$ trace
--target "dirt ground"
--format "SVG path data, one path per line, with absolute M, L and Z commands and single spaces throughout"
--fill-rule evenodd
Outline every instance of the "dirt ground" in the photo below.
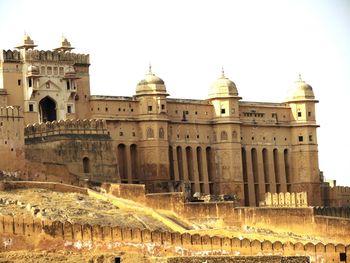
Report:
M 171 231 L 171 229 L 155 218 L 140 211 L 135 209 L 116 206 L 109 202 L 93 198 L 87 195 L 75 193 L 65 193 L 57 192 L 41 189 L 19 189 L 10 191 L 0 191 L 0 214 L 7 215 L 31 215 L 40 218 L 49 219 L 53 221 L 57 220 L 62 222 L 67 221 L 71 223 L 86 223 L 92 225 L 99 225 L 128 227 L 144 229 L 167 231 Z

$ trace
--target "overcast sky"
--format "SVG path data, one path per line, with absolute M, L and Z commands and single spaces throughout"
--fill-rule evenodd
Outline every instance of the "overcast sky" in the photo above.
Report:
M 164 80 L 171 97 L 206 99 L 210 84 L 218 77 L 223 66 L 228 77 L 236 83 L 240 95 L 246 101 L 264 101 L 283 102 L 289 89 L 300 73 L 303 79 L 313 87 L 316 97 L 320 102 L 317 107 L 317 121 L 322 126 L 318 130 L 320 168 L 328 179 L 336 179 L 339 184 L 350 185 L 350 126 L 349 122 L 350 82 L 350 0 L 344 0 L 279 0 L 273 1 L 249 0 L 205 1 L 201 0 L 151 1 L 141 0 L 115 1 L 62 0 L 58 1 L 40 0 L 23 1 L 17 0 L 0 0 L 0 48 L 10 49 L 20 42 L 24 32 L 28 33 L 41 50 L 51 49 L 58 46 L 62 33 L 66 36 L 77 52 L 90 54 L 90 70 L 92 94 L 130 96 L 134 94 L 136 85 L 144 76 L 148 69 L 148 63 L 152 64 L 154 72 Z

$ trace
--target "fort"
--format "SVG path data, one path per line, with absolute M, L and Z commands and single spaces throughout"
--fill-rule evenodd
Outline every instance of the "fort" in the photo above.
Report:
M 247 256 L 307 256 L 314 262 L 340 262 L 345 257 L 350 258 L 349 240 L 350 226 L 349 215 L 350 187 L 336 186 L 334 182 L 324 182 L 318 164 L 317 127 L 315 105 L 317 101 L 312 87 L 299 76 L 285 100 L 277 103 L 243 101 L 234 82 L 226 76 L 224 70 L 210 88 L 206 100 L 180 99 L 170 98 L 164 81 L 153 73 L 151 65 L 147 74 L 136 86 L 135 94 L 129 97 L 90 95 L 89 55 L 75 54 L 68 40 L 63 37 L 58 48 L 48 51 L 37 50 L 33 40 L 26 34 L 15 50 L 0 50 L 0 168 L 4 180 L 0 185 L 0 190 L 5 193 L 15 193 L 16 189 L 44 189 L 54 192 L 73 192 L 120 205 L 134 201 L 133 209 L 140 206 L 169 227 L 167 231 L 151 230 L 145 222 L 145 229 L 75 223 L 39 218 L 35 215 L 0 214 L 0 235 L 3 239 L 0 251 L 40 249 L 81 251 L 94 249 L 101 252 L 113 249 L 163 257 L 168 256 L 240 255 Z M 235 236 L 239 231 L 248 236 L 247 229 L 254 231 L 273 231 L 280 235 L 291 232 L 295 236 L 312 236 L 315 240 L 295 242 L 268 236 L 251 239 Z M 186 220 L 186 224 L 200 226 L 201 231 L 183 228 L 182 220 Z M 164 211 L 175 217 L 171 220 L 163 215 Z M 199 195 L 208 196 L 205 200 L 194 198 Z M 217 196 L 229 197 L 218 201 Z

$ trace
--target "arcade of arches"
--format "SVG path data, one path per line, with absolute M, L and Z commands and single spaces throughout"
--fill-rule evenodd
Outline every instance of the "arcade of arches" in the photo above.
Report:
M 262 149 L 242 147 L 242 161 L 244 197 L 246 206 L 259 206 L 259 202 L 263 200 L 266 192 L 291 192 L 291 187 L 289 151 L 287 148 L 283 150 L 262 148 Z M 179 183 L 188 183 L 191 187 L 191 194 L 198 192 L 209 194 L 213 194 L 213 189 L 215 169 L 215 164 L 211 147 L 205 147 L 199 146 L 195 147 L 189 146 L 169 146 L 169 171 L 170 181 L 175 185 Z M 139 177 L 138 154 L 138 149 L 136 144 L 127 145 L 123 144 L 119 144 L 117 148 L 117 157 L 119 168 L 119 174 L 122 183 L 143 183 L 144 179 Z

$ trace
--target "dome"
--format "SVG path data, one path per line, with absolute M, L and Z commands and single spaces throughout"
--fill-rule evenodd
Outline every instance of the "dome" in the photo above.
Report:
M 300 73 L 299 75 L 299 79 L 296 81 L 295 81 L 293 86 L 287 98 L 288 101 L 303 100 L 314 100 L 315 98 L 313 90 L 311 86 L 304 81 L 302 79 Z
M 137 95 L 142 94 L 162 94 L 167 95 L 166 89 L 164 81 L 153 73 L 151 69 L 151 66 L 149 66 L 149 71 L 146 75 L 144 79 L 139 82 L 136 89 L 136 93 Z
M 238 97 L 238 91 L 236 86 L 234 82 L 229 79 L 230 78 L 225 77 L 224 71 L 222 68 L 222 73 L 220 77 L 212 84 L 210 89 L 209 92 L 209 98 L 226 97 Z

